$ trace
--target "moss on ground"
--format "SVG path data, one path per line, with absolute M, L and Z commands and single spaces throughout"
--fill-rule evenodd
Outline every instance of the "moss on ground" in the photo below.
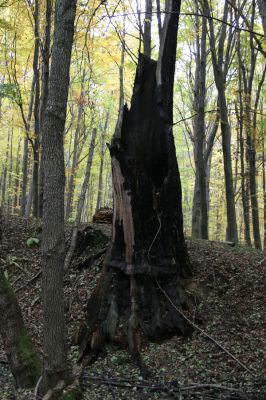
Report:
M 34 386 L 39 378 L 41 374 L 41 361 L 33 343 L 28 333 L 25 328 L 21 332 L 17 339 L 17 344 L 19 355 L 23 364 L 27 370 L 27 377 L 29 385 Z

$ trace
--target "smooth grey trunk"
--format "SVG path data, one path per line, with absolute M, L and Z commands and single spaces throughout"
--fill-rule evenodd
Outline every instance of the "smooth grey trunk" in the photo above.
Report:
M 100 158 L 101 156 L 100 163 L 99 177 L 98 184 L 98 192 L 96 206 L 95 212 L 96 212 L 102 207 L 103 181 L 103 174 L 104 160 L 104 156 L 106 147 L 105 140 L 106 134 L 109 118 L 110 111 L 108 110 L 105 121 L 105 124 L 102 132 L 101 133 L 101 151 Z
M 7 212 L 8 216 L 11 212 L 12 210 L 12 197 L 13 189 L 12 185 L 13 169 L 13 128 L 11 131 L 10 140 L 10 144 L 9 161 L 8 180 L 8 195 L 7 208 Z
M 18 140 L 18 144 L 16 158 L 15 173 L 14 190 L 14 194 L 13 207 L 14 213 L 17 213 L 19 209 L 18 207 L 19 207 L 18 201 L 19 201 L 20 182 L 20 159 L 21 153 L 20 155 L 21 143 L 21 135 Z
M 252 150 L 253 148 L 252 155 L 252 172 L 249 174 L 252 174 L 252 178 L 250 181 L 250 191 L 251 195 L 252 215 L 253 221 L 254 239 L 255 247 L 259 249 L 262 248 L 260 232 L 259 213 L 258 198 L 256 177 L 257 173 L 256 156 L 257 139 L 256 141 L 257 133 L 257 122 L 258 108 L 262 89 L 264 84 L 266 73 L 266 65 L 264 65 L 263 72 L 256 91 L 256 96 L 255 100 L 253 116 L 252 125 Z
M 240 165 L 241 187 L 241 195 L 243 211 L 244 229 L 244 238 L 246 246 L 252 247 L 251 240 L 250 232 L 249 209 L 249 192 L 247 189 L 246 181 L 245 160 L 245 146 L 243 134 L 243 104 L 242 100 L 241 79 L 241 73 L 239 70 L 239 89 L 240 87 L 239 94 L 239 111 L 236 104 L 235 110 L 236 108 L 236 114 L 238 122 L 239 137 L 240 159 Z
M 262 23 L 264 31 L 265 39 L 266 37 L 266 1 L 264 0 L 257 0 L 262 21 Z
M 64 133 L 66 117 L 69 82 L 69 76 L 76 10 L 76 0 L 57 0 L 55 6 L 54 34 L 49 81 L 47 104 L 45 111 L 42 133 L 44 170 L 44 194 L 43 217 L 42 246 L 43 310 L 43 346 L 44 360 L 41 388 L 42 393 L 55 386 L 59 381 L 68 379 L 67 351 L 66 344 L 66 328 L 64 316 L 63 285 L 65 249 L 64 220 L 64 198 L 65 176 L 64 151 Z
M 75 185 L 74 183 L 78 165 L 80 155 L 81 151 L 79 151 L 79 145 L 81 129 L 81 123 L 84 110 L 84 106 L 82 100 L 84 93 L 85 69 L 82 74 L 81 91 L 81 100 L 78 105 L 78 111 L 77 124 L 74 136 L 74 142 L 72 162 L 71 171 L 69 179 L 67 195 L 66 204 L 65 217 L 67 221 L 71 217 L 73 202 Z
M 72 234 L 70 246 L 66 256 L 64 265 L 65 271 L 69 268 L 72 258 L 74 252 L 76 247 L 78 230 L 80 225 L 82 213 L 87 192 L 91 173 L 91 169 L 94 152 L 96 136 L 97 131 L 95 127 L 92 131 L 92 133 L 90 145 L 85 174 L 80 195 L 78 202 L 74 226 Z
M 157 13 L 158 29 L 159 38 L 161 41 L 162 27 L 161 10 L 160 0 L 156 0 Z
M 24 139 L 23 153 L 22 170 L 22 179 L 21 194 L 21 198 L 20 202 L 21 206 L 20 212 L 21 216 L 25 215 L 27 199 L 26 193 L 27 193 L 28 170 L 29 145 L 29 140 L 28 138 L 30 130 L 30 126 L 33 110 L 34 99 L 35 91 L 35 76 L 34 76 L 32 81 L 30 99 L 28 112 L 27 119 L 25 126 L 26 135 Z
M 124 20 L 123 33 L 123 37 L 121 53 L 121 58 L 119 70 L 119 104 L 118 117 L 115 130 L 115 135 L 119 136 L 121 131 L 123 118 L 124 104 L 124 74 L 125 54 L 125 18 Z
M 149 57 L 151 57 L 151 37 L 152 17 L 152 0 L 145 0 L 145 11 L 144 30 L 144 54 Z
M 34 114 L 34 129 L 33 152 L 33 209 L 33 216 L 36 218 L 38 215 L 38 209 L 39 187 L 39 160 L 40 138 L 40 84 L 39 61 L 40 44 L 39 29 L 39 0 L 35 0 L 35 6 L 33 15 L 34 19 L 34 29 L 35 43 L 33 65 L 33 71 L 35 78 L 35 91 Z
M 25 214 L 25 217 L 28 218 L 30 217 L 32 206 L 33 201 L 34 185 L 34 177 L 32 173 L 31 179 L 29 185 L 27 199 Z M 33 165 L 32 167 L 32 172 L 33 170 Z
M 227 103 L 225 93 L 225 83 L 226 73 L 224 62 L 223 64 L 224 54 L 224 45 L 226 37 L 226 23 L 222 25 L 219 41 L 218 50 L 218 54 L 216 54 L 216 48 L 215 44 L 216 42 L 213 23 L 211 16 L 208 0 L 204 0 L 205 12 L 208 17 L 209 27 L 209 37 L 212 60 L 215 83 L 218 93 L 218 99 L 220 112 L 222 140 L 223 158 L 225 183 L 227 218 L 227 230 L 226 237 L 228 241 L 238 243 L 238 236 L 236 214 L 234 193 L 232 168 L 231 147 L 231 130 L 228 113 Z M 225 1 L 224 10 L 223 21 L 227 23 L 228 15 L 228 3 Z
M 7 144 L 6 149 L 6 153 L 4 165 L 2 176 L 2 185 L 1 202 L 1 206 L 4 211 L 5 205 L 6 192 L 7 180 L 7 170 L 9 154 L 10 140 L 10 132 L 8 129 Z
M 261 242 L 259 220 L 259 215 L 256 176 L 256 137 L 255 133 L 256 129 L 257 108 L 259 100 L 261 88 L 262 87 L 265 75 L 263 75 L 263 78 L 257 89 L 254 109 L 252 112 L 252 100 L 254 81 L 254 76 L 257 58 L 257 53 L 255 49 L 253 34 L 250 34 L 249 45 L 249 52 L 247 61 L 248 63 L 248 69 L 245 62 L 242 58 L 240 35 L 238 35 L 238 58 L 241 71 L 241 76 L 243 83 L 243 116 L 246 144 L 248 172 L 248 180 L 250 196 L 252 217 L 253 235 L 255 248 L 261 249 Z M 255 17 L 255 3 L 253 2 L 252 6 L 250 26 L 253 30 Z M 254 110 L 253 122 L 251 115 Z
M 105 148 L 104 135 L 102 135 L 101 152 L 100 168 L 99 173 L 98 188 L 98 192 L 96 206 L 95 212 L 97 212 L 102 206 L 102 202 L 103 184 L 103 176 L 104 158 Z

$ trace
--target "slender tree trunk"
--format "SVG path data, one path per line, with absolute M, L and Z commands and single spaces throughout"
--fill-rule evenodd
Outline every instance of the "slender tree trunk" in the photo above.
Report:
M 250 225 L 249 216 L 249 191 L 246 190 L 246 182 L 245 159 L 245 147 L 243 133 L 243 106 L 241 90 L 241 80 L 239 85 L 240 90 L 239 91 L 239 113 L 236 105 L 236 114 L 238 122 L 239 132 L 240 159 L 240 163 L 241 185 L 241 192 L 243 212 L 244 228 L 244 234 L 245 242 L 247 246 L 251 247 Z M 239 70 L 239 75 L 240 79 L 241 79 L 241 75 Z
M 96 136 L 97 131 L 95 127 L 92 131 L 92 135 L 91 139 L 89 152 L 88 156 L 86 169 L 83 183 L 82 188 L 77 207 L 77 211 L 73 230 L 71 240 L 70 247 L 66 256 L 64 266 L 65 270 L 69 268 L 74 252 L 76 248 L 77 239 L 78 231 L 80 225 L 82 213 L 90 178 L 92 162 L 93 158 L 95 144 Z
M 70 217 L 72 212 L 72 208 L 74 195 L 75 183 L 74 183 L 76 175 L 79 159 L 82 148 L 79 143 L 80 139 L 82 118 L 84 110 L 84 106 L 83 102 L 84 92 L 85 70 L 83 72 L 81 86 L 81 96 L 79 100 L 78 107 L 78 113 L 77 124 L 74 136 L 74 142 L 72 162 L 71 171 L 69 179 L 68 191 L 67 196 L 65 217 L 67 221 Z M 80 151 L 78 150 L 80 146 Z
M 87 304 L 87 320 L 80 332 L 81 356 L 97 353 L 105 340 L 116 340 L 123 344 L 128 343 L 129 350 L 141 365 L 139 351 L 144 337 L 155 340 L 181 332 L 186 331 L 184 322 L 171 305 L 163 293 L 167 296 L 179 307 L 186 302 L 182 288 L 182 277 L 190 275 L 190 267 L 183 234 L 181 188 L 172 130 L 173 114 L 173 89 L 176 53 L 176 36 L 181 2 L 170 0 L 168 4 L 169 13 L 165 16 L 162 38 L 158 63 L 143 55 L 139 57 L 130 111 L 125 106 L 121 133 L 114 135 L 110 148 L 114 190 L 114 212 L 112 242 L 99 283 Z
M 196 66 L 195 89 L 194 110 L 198 115 L 194 118 L 193 129 L 194 127 L 195 159 L 196 174 L 193 203 L 192 236 L 208 240 L 208 214 L 207 201 L 206 178 L 206 165 L 204 162 L 204 149 L 206 132 L 205 123 L 205 112 L 206 90 L 206 61 L 207 57 L 206 48 L 207 26 L 207 22 L 205 18 L 202 19 L 202 26 L 201 39 L 197 38 L 197 51 Z
M 252 99 L 254 80 L 254 76 L 257 58 L 257 54 L 256 54 L 253 40 L 253 36 L 251 33 L 250 38 L 249 58 L 248 59 L 249 67 L 247 68 L 245 63 L 242 58 L 240 35 L 238 35 L 238 58 L 241 71 L 241 75 L 243 82 L 244 95 L 243 102 L 243 118 L 246 137 L 247 158 L 248 170 L 248 178 L 250 197 L 251 203 L 252 219 L 254 242 L 255 248 L 261 249 L 261 242 L 259 221 L 258 198 L 257 194 L 256 171 L 256 109 L 255 109 L 253 123 L 251 118 L 252 108 Z M 253 30 L 255 18 L 255 1 L 252 5 L 250 28 Z M 257 107 L 263 80 L 258 89 L 254 108 Z
M 102 205 L 103 179 L 104 156 L 105 152 L 105 146 L 106 148 L 105 141 L 106 133 L 109 120 L 109 109 L 106 116 L 106 118 L 104 128 L 101 135 L 101 154 L 100 167 L 99 176 L 98 187 L 98 191 L 96 207 L 95 213 L 96 212 L 100 209 Z
M 162 24 L 161 13 L 161 9 L 160 0 L 156 0 L 157 13 L 158 29 L 159 38 L 161 41 L 162 29 Z
M 263 234 L 264 242 L 264 251 L 266 248 L 266 180 L 265 161 L 265 145 L 264 134 L 262 131 L 262 178 L 263 196 L 263 205 L 264 223 L 264 236 Z
M 28 170 L 29 145 L 29 141 L 28 137 L 30 132 L 30 125 L 32 116 L 34 100 L 35 88 L 35 76 L 34 76 L 32 81 L 31 90 L 30 100 L 28 113 L 27 120 L 25 128 L 26 132 L 26 135 L 24 139 L 24 148 L 23 152 L 22 171 L 22 177 L 21 198 L 21 211 L 20 209 L 21 216 L 24 216 L 26 211 L 27 198 L 26 194 L 27 192 Z
M 61 380 L 68 379 L 67 353 L 65 340 L 66 330 L 64 318 L 63 285 L 65 247 L 64 226 L 64 189 L 65 181 L 64 148 L 64 130 L 65 126 L 69 83 L 69 75 L 76 9 L 76 0 L 57 0 L 55 6 L 54 39 L 51 60 L 48 95 L 42 131 L 44 166 L 45 179 L 44 184 L 44 198 L 42 244 L 43 308 L 44 320 L 43 324 L 44 336 L 43 350 L 45 354 L 42 379 L 42 393 L 53 387 Z
M 218 58 L 215 49 L 215 38 L 213 22 L 211 18 L 210 10 L 208 0 L 204 0 L 204 10 L 209 18 L 208 17 L 209 27 L 209 36 L 212 59 L 214 76 L 216 86 L 218 93 L 218 97 L 221 120 L 222 146 L 223 150 L 224 171 L 226 196 L 227 216 L 227 240 L 237 243 L 238 241 L 238 237 L 236 215 L 234 194 L 232 166 L 231 149 L 231 130 L 228 113 L 227 103 L 225 93 L 225 77 L 223 67 L 223 49 L 226 36 L 226 25 L 223 24 L 220 36 L 218 51 Z M 228 17 L 228 3 L 225 1 L 223 21 L 226 22 Z
M 28 218 L 30 217 L 31 213 L 33 199 L 34 189 L 34 179 L 33 170 L 34 166 L 32 164 L 32 168 L 28 170 L 31 171 L 32 169 L 31 181 L 30 179 L 28 190 L 27 200 L 25 213 L 25 217 Z
M 145 11 L 144 30 L 144 54 L 149 57 L 151 57 L 151 36 L 152 16 L 152 0 L 145 0 L 145 6 L 146 4 Z
M 3 210 L 5 206 L 6 193 L 7 179 L 7 173 L 8 167 L 7 169 L 8 163 L 9 154 L 10 140 L 10 131 L 8 131 L 7 142 L 6 151 L 6 155 L 5 160 L 4 167 L 2 175 L 2 185 L 1 202 L 1 206 Z
M 8 180 L 8 196 L 7 209 L 7 213 L 9 216 L 12 210 L 12 199 L 13 189 L 12 185 L 13 171 L 13 129 L 11 130 L 10 141 L 10 146 L 9 161 Z
M 18 208 L 19 206 L 18 201 L 20 193 L 20 161 L 21 153 L 20 155 L 21 143 L 21 137 L 19 137 L 18 142 L 17 152 L 16 157 L 15 176 L 14 188 L 14 192 L 13 209 L 14 213 L 17 213 L 19 209 Z
M 266 4 L 265 0 L 257 0 L 262 21 L 262 23 L 264 31 L 265 39 L 266 37 Z
M 40 108 L 40 84 L 39 61 L 40 41 L 39 34 L 39 0 L 35 0 L 34 19 L 34 25 L 35 45 L 33 65 L 33 70 L 35 78 L 35 92 L 34 115 L 34 131 L 33 154 L 33 216 L 36 218 L 38 215 L 39 181 L 39 160 L 40 138 L 40 114 L 39 116 Z

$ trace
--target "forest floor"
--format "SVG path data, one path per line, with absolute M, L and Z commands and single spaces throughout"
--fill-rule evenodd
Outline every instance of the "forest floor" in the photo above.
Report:
M 106 349 L 106 353 L 85 371 L 83 382 L 85 393 L 84 398 L 88 400 L 105 399 L 166 399 L 175 398 L 181 400 L 193 399 L 254 400 L 266 400 L 266 303 L 265 299 L 266 287 L 266 262 L 265 253 L 241 247 L 232 248 L 224 244 L 207 241 L 188 241 L 188 248 L 195 275 L 189 289 L 195 294 L 196 304 L 191 320 L 196 313 L 201 315 L 200 330 L 195 329 L 191 338 L 175 337 L 160 344 L 150 344 L 143 351 L 143 358 L 151 373 L 150 379 L 144 380 L 127 352 L 110 346 Z M 38 228 L 34 222 L 12 217 L 5 221 L 3 240 L 0 246 L 0 263 L 4 265 L 22 308 L 25 321 L 37 346 L 41 349 L 42 338 L 41 285 L 40 265 L 41 261 L 40 246 L 27 239 L 38 237 Z M 88 268 L 77 268 L 77 259 L 65 277 L 66 319 L 68 326 L 68 335 L 70 359 L 73 363 L 77 359 L 78 348 L 73 345 L 73 336 L 84 317 L 86 302 L 96 284 L 101 268 L 101 257 Z M 3 348 L 0 342 L 0 400 L 27 400 L 35 398 L 33 392 L 15 390 Z M 94 240 L 90 251 L 97 254 L 105 244 Z M 206 337 L 204 332 L 223 346 L 225 350 Z M 109 234 L 110 228 L 105 227 L 105 231 Z M 230 352 L 235 358 L 229 355 L 226 351 Z

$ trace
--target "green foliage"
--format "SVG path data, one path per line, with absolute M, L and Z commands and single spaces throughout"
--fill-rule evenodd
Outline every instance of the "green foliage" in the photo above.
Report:
M 7 83 L 1 83 L 0 86 L 0 98 L 7 98 L 16 102 L 16 103 L 20 103 L 21 101 L 20 93 L 19 92 L 18 88 L 15 84 Z
M 82 398 L 82 392 L 80 388 L 74 388 L 69 390 L 68 390 L 64 392 L 62 396 L 62 400 L 81 400 Z
M 41 297 L 37 296 L 32 300 L 31 304 L 32 308 L 40 299 L 40 298 Z
M 31 247 L 35 245 L 38 245 L 40 241 L 41 240 L 35 237 L 30 237 L 27 241 L 27 243 L 26 241 L 27 246 Z
M 0 268 L 0 295 L 13 294 L 13 291 L 9 281 L 8 278 L 7 274 Z
M 76 218 L 72 217 L 68 219 L 67 222 L 69 225 L 73 225 L 75 223 L 75 219 Z
M 0 29 L 11 30 L 12 30 L 12 26 L 5 20 L 6 19 L 0 18 Z
M 19 264 L 17 262 L 17 257 L 12 255 L 8 255 L 6 259 L 1 259 L 2 263 L 6 266 L 15 266 L 19 267 Z

